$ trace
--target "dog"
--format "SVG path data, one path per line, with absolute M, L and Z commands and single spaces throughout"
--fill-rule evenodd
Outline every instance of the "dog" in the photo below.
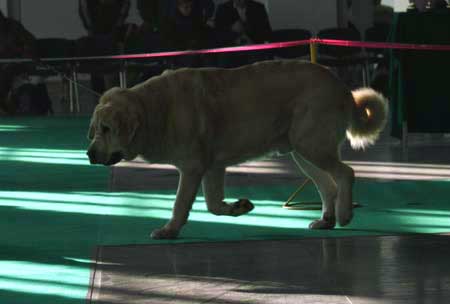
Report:
M 297 60 L 274 60 L 261 62 L 232 69 L 210 68 L 185 68 L 167 71 L 129 89 L 113 88 L 103 94 L 92 116 L 88 136 L 91 141 L 87 153 L 92 164 L 114 165 L 122 160 L 132 160 L 139 155 L 151 163 L 173 164 L 180 172 L 179 183 L 172 216 L 165 226 L 153 231 L 151 236 L 156 239 L 176 239 L 186 222 L 200 184 L 202 185 L 208 210 L 215 215 L 240 216 L 252 210 L 254 206 L 247 198 L 231 203 L 224 202 L 224 178 L 226 167 L 273 152 L 283 154 L 290 153 L 301 171 L 315 183 L 322 199 L 322 216 L 310 224 L 310 229 L 333 229 L 337 222 L 341 227 L 346 225 L 352 220 L 352 191 L 354 180 L 354 171 L 340 160 L 340 145 L 347 136 L 354 149 L 364 148 L 375 142 L 386 123 L 389 103 L 383 96 L 368 87 L 352 91 L 330 71 L 323 66 Z

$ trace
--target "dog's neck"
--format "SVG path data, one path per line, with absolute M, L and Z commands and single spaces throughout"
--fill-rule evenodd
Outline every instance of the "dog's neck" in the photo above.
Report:
M 133 142 L 130 146 L 136 147 L 136 153 L 151 162 L 157 163 L 163 161 L 160 156 L 167 154 L 168 147 L 166 142 L 168 123 L 168 110 L 167 103 L 163 100 L 161 103 L 161 99 L 165 98 L 159 94 L 163 91 L 155 89 L 150 92 L 142 87 L 138 87 L 135 92 L 138 96 L 137 100 L 138 106 L 141 110 L 138 115 L 140 123 Z

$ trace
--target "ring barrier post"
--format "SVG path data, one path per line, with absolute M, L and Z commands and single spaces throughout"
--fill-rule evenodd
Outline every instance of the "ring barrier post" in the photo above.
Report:
M 318 49 L 317 44 L 315 40 L 316 39 L 310 39 L 310 44 L 309 42 L 310 48 L 310 59 L 313 64 L 317 63 Z
M 292 202 L 304 188 L 311 180 L 307 176 L 305 181 L 291 194 L 287 200 L 283 205 L 283 208 L 290 210 L 321 210 L 321 202 L 314 202 L 292 203 Z M 315 39 L 310 39 L 309 45 L 310 47 L 310 59 L 311 63 L 316 64 L 318 61 L 318 49 L 317 44 Z

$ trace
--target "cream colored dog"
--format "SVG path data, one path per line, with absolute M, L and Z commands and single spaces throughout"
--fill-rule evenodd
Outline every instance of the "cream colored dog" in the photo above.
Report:
M 290 153 L 303 172 L 313 180 L 321 196 L 323 207 L 322 218 L 311 223 L 310 229 L 332 229 L 337 222 L 342 226 L 347 225 L 352 218 L 352 189 L 354 174 L 352 169 L 340 161 L 339 147 L 346 135 L 354 148 L 363 148 L 374 142 L 385 125 L 387 114 L 387 102 L 381 95 L 368 88 L 352 92 L 327 69 L 321 66 L 295 60 L 262 62 L 234 69 L 203 68 L 168 71 L 130 89 L 113 88 L 104 94 L 94 112 L 88 136 L 92 141 L 87 153 L 92 164 L 112 165 L 124 159 L 129 161 L 140 155 L 150 162 L 173 164 L 180 172 L 179 184 L 172 217 L 165 226 L 152 232 L 152 238 L 176 238 L 186 222 L 200 184 L 202 183 L 208 210 L 217 215 L 239 216 L 250 211 L 254 206 L 245 198 L 233 204 L 224 202 L 224 176 L 226 167 L 247 160 L 272 152 Z

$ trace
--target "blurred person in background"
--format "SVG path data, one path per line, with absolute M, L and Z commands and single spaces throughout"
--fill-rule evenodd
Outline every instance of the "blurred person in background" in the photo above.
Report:
M 137 10 L 143 22 L 129 34 L 125 43 L 126 53 L 135 53 L 158 52 L 161 48 L 160 25 L 160 16 L 159 12 L 160 6 L 159 4 L 160 0 L 137 0 Z
M 160 5 L 162 0 L 137 0 L 137 10 L 142 20 L 141 24 L 135 27 L 135 25 L 128 33 L 124 42 L 124 53 L 131 54 L 153 53 L 161 51 L 162 47 L 161 33 L 160 32 L 161 22 Z M 165 68 L 165 58 L 149 58 L 147 59 L 141 59 L 137 62 L 144 64 L 140 66 L 135 64 L 136 68 L 128 70 L 127 77 L 127 86 L 131 86 L 144 81 L 153 76 L 161 74 Z
M 12 58 L 16 59 L 21 58 L 37 58 L 36 45 L 36 39 L 21 23 L 11 18 L 6 18 L 0 9 L 0 58 Z M 19 86 L 17 83 L 19 76 L 26 75 L 28 70 L 28 65 L 21 63 L 2 63 L 0 66 L 0 114 L 13 114 L 17 112 L 17 106 L 9 96 L 16 85 Z
M 213 0 L 192 0 L 192 9 L 195 15 L 199 15 L 202 16 L 203 22 L 208 24 L 212 27 L 212 20 L 215 10 L 215 4 Z M 177 0 L 159 0 L 160 6 L 160 15 L 164 17 L 172 16 L 172 17 L 176 14 L 177 10 Z
M 128 16 L 130 7 L 130 0 L 79 0 L 79 14 L 83 24 L 88 33 L 87 37 L 80 39 L 78 47 L 80 55 L 85 56 L 98 56 L 122 53 L 125 37 L 128 30 L 125 22 Z M 101 73 L 93 73 L 91 76 L 91 83 L 93 90 L 99 93 L 103 93 L 106 89 L 105 78 Z
M 448 1 L 446 0 L 432 0 L 431 3 L 431 9 L 436 10 L 440 10 L 449 8 L 448 7 Z
M 130 0 L 79 0 L 79 11 L 80 17 L 85 28 L 90 36 L 111 36 L 118 33 L 124 25 L 129 13 L 130 5 Z
M 163 39 L 164 47 L 172 49 L 180 49 L 197 48 L 194 41 L 193 46 L 181 42 L 183 35 L 187 35 L 184 40 L 191 42 L 198 39 L 192 38 L 200 32 L 208 30 L 207 24 L 211 19 L 214 13 L 215 7 L 213 0 L 195 0 L 189 1 L 167 0 L 138 0 L 137 3 L 138 10 L 143 22 L 140 28 L 140 32 L 152 34 L 158 33 L 163 35 Z
M 416 8 L 419 12 L 423 12 L 429 9 L 434 10 L 438 10 L 447 8 L 447 4 L 448 4 L 446 0 L 414 0 L 414 5 L 415 3 Z
M 210 29 L 207 24 L 202 12 L 194 9 L 195 0 L 176 0 L 176 9 L 175 13 L 164 17 L 161 24 L 161 32 L 164 49 L 173 51 L 176 50 L 190 50 L 206 48 L 208 45 Z M 197 55 L 187 56 L 174 57 L 172 61 L 176 67 L 185 66 L 195 67 L 200 66 L 200 60 L 201 56 Z
M 194 4 L 195 0 L 177 0 L 177 8 L 174 15 L 170 15 L 165 17 L 161 25 L 162 35 L 165 47 L 170 50 L 182 50 L 199 49 L 205 47 L 207 43 L 207 26 L 201 12 L 194 10 Z
M 262 43 L 270 41 L 272 30 L 267 12 L 263 3 L 252 0 L 229 0 L 218 6 L 215 22 L 216 30 L 222 35 L 220 43 L 227 46 L 234 45 L 241 45 L 257 43 Z
M 374 0 L 374 25 L 376 26 L 381 25 L 385 25 L 389 26 L 392 24 L 394 15 L 394 11 L 393 7 L 386 5 L 382 4 L 382 0 Z
M 143 32 L 155 32 L 159 30 L 160 26 L 160 0 L 137 0 L 137 8 L 140 16 L 142 20 L 142 24 L 140 26 L 140 30 Z
M 6 18 L 0 9 L 0 58 L 30 58 L 34 56 L 36 51 L 35 38 L 21 23 L 11 18 Z
M 258 44 L 267 42 L 271 40 L 272 33 L 272 29 L 266 9 L 264 4 L 253 0 L 229 0 L 218 6 L 215 21 L 215 28 L 217 35 L 217 44 L 220 46 L 238 46 L 252 44 Z M 222 54 L 220 61 L 220 65 L 224 67 L 234 67 L 266 59 L 265 52 L 244 52 L 246 53 Z

